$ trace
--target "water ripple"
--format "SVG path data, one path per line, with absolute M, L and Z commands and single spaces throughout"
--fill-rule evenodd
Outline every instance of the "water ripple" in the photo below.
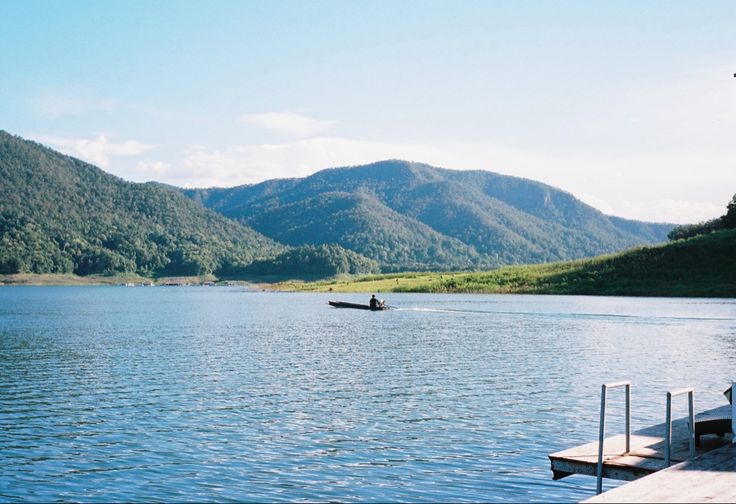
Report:
M 134 289 L 85 287 L 81 288 L 0 288 L 0 501 L 252 501 L 256 502 L 371 501 L 461 502 L 510 501 L 576 501 L 592 495 L 593 481 L 577 476 L 553 483 L 546 454 L 596 437 L 598 389 L 601 382 L 626 378 L 634 381 L 634 428 L 661 421 L 665 389 L 693 384 L 699 409 L 719 404 L 736 357 L 736 305 L 735 301 L 591 298 L 575 297 L 395 295 L 392 304 L 410 308 L 383 313 L 328 309 L 321 295 L 257 293 L 234 289 Z M 621 399 L 612 393 L 610 425 L 615 427 Z

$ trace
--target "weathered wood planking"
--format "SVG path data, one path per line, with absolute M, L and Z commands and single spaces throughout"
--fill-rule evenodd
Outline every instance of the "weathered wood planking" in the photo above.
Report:
M 589 499 L 583 502 L 590 503 L 620 502 L 625 503 L 648 502 L 736 502 L 736 445 L 729 444 L 645 477 Z
M 630 481 L 664 469 L 664 437 L 665 425 L 663 423 L 631 433 L 631 450 L 627 455 L 623 455 L 625 448 L 625 435 L 619 435 L 607 438 L 604 443 L 604 458 L 603 477 L 608 478 Z M 597 470 L 598 442 L 595 441 L 549 455 L 554 479 L 560 479 L 572 474 L 579 474 L 595 476 Z M 672 422 L 672 446 L 671 459 L 673 464 L 687 459 L 689 454 L 687 417 Z M 696 454 L 703 454 L 720 447 L 729 442 L 729 438 L 707 435 L 702 437 L 700 445 L 696 447 Z M 720 407 L 705 412 L 700 415 L 717 413 L 724 408 Z

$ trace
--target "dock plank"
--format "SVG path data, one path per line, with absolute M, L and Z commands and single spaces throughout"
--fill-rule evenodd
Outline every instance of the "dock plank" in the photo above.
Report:
M 625 503 L 650 502 L 736 502 L 736 445 L 730 443 L 695 458 L 675 465 L 584 501 L 588 503 L 620 502 Z
M 632 432 L 631 438 L 630 452 L 625 455 L 625 434 L 617 435 L 604 439 L 604 464 L 603 477 L 630 481 L 664 469 L 664 437 L 665 425 L 662 423 Z M 559 479 L 572 474 L 579 474 L 595 476 L 597 470 L 598 442 L 594 441 L 549 455 L 554 478 Z M 688 431 L 687 417 L 674 420 L 672 426 L 672 441 L 671 460 L 673 464 L 687 460 L 689 456 Z M 728 443 L 730 438 L 708 435 L 702 437 L 700 445 L 696 447 L 696 455 L 707 453 Z M 721 411 L 723 406 L 702 413 L 706 414 Z

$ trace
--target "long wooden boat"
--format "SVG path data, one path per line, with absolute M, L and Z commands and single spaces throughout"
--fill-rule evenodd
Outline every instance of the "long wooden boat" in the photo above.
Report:
M 376 308 L 372 308 L 368 305 L 360 304 L 338 301 L 328 301 L 328 304 L 336 308 L 349 308 L 376 311 L 386 310 L 389 309 L 388 306 L 382 305 Z

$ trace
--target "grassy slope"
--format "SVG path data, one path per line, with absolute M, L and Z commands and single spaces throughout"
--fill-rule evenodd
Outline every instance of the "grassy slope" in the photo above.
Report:
M 278 288 L 286 290 L 298 290 L 348 292 L 463 292 L 496 293 L 573 294 L 654 296 L 736 297 L 736 230 L 727 230 L 655 247 L 638 248 L 623 253 L 584 260 L 537 265 L 508 267 L 487 272 L 471 273 L 398 274 L 363 277 L 358 279 L 329 282 L 279 284 Z

